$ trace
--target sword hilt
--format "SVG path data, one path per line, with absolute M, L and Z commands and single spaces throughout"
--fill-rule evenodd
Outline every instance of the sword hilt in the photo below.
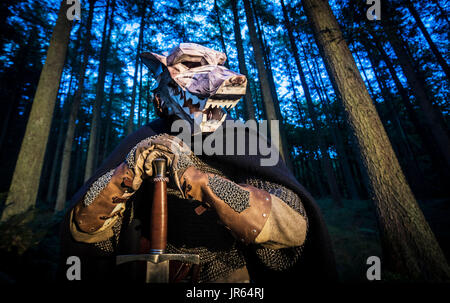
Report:
M 138 261 L 146 261 L 147 265 L 146 272 L 146 283 L 152 283 L 169 282 L 169 261 L 174 260 L 185 263 L 200 264 L 200 259 L 199 255 L 189 254 L 165 254 L 167 242 L 167 223 L 168 219 L 167 198 L 167 185 L 168 179 L 166 176 L 166 160 L 162 158 L 158 158 L 153 161 L 154 175 L 154 188 L 153 201 L 151 213 L 150 232 L 150 254 L 128 255 L 120 255 L 116 256 L 116 264 L 118 265 L 129 262 Z
M 153 182 L 154 180 L 154 185 L 153 202 L 151 211 L 150 232 L 150 254 L 161 254 L 165 252 L 167 241 L 167 223 L 168 219 L 167 196 L 167 185 L 168 179 L 166 176 L 166 160 L 162 158 L 158 158 L 153 161 L 154 175 Z

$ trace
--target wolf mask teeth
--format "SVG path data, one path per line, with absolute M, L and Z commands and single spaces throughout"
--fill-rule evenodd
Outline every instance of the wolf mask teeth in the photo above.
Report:
M 226 118 L 227 114 L 227 110 L 231 109 L 236 106 L 236 105 L 239 100 L 215 100 L 204 98 L 200 98 L 197 96 L 192 94 L 188 91 L 183 91 L 180 87 L 172 88 L 169 87 L 169 94 L 172 102 L 171 105 L 178 107 L 178 110 L 182 110 L 184 114 L 189 115 L 190 119 L 197 124 L 203 132 L 211 132 L 221 125 Z
M 163 106 L 171 113 L 194 124 L 203 132 L 213 132 L 226 120 L 227 110 L 234 108 L 246 91 L 247 80 L 245 76 L 232 71 L 222 66 L 226 59 L 226 54 L 193 43 L 183 43 L 170 51 L 167 57 L 152 53 L 142 53 L 140 57 L 159 82 L 158 87 L 153 91 L 156 93 L 164 91 L 167 93 L 161 95 Z

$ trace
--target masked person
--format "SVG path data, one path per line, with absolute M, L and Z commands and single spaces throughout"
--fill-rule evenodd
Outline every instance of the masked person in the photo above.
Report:
M 170 177 L 168 192 L 168 228 L 167 253 L 187 253 L 200 255 L 200 265 L 192 265 L 175 262 L 171 267 L 171 281 L 211 282 L 322 281 L 336 278 L 334 260 L 327 231 L 317 206 L 310 194 L 299 184 L 280 159 L 274 166 L 261 166 L 262 154 L 249 154 L 250 146 L 246 146 L 247 153 L 194 154 L 187 143 L 179 140 L 171 130 L 171 125 L 176 121 L 184 121 L 193 131 L 188 135 L 203 140 L 213 133 L 224 132 L 223 145 L 232 144 L 226 125 L 227 110 L 235 106 L 246 92 L 247 78 L 222 66 L 227 58 L 223 53 L 192 43 L 182 43 L 166 56 L 143 52 L 140 57 L 159 83 L 153 91 L 155 108 L 160 118 L 144 126 L 123 140 L 87 183 L 72 198 L 73 207 L 67 212 L 62 231 L 62 260 L 73 255 L 81 258 L 83 279 L 118 279 L 131 276 L 128 271 L 139 271 L 138 267 L 130 265 L 125 269 L 115 266 L 113 257 L 119 254 L 142 253 L 148 252 L 149 215 L 152 202 L 152 161 L 159 156 L 167 160 Z M 252 135 L 263 141 L 263 136 L 247 130 L 245 144 L 253 144 Z

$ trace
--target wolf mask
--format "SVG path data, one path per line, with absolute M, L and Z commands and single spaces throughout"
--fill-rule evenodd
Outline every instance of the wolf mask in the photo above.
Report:
M 163 56 L 150 52 L 145 52 L 141 54 L 142 61 L 149 69 L 158 82 L 157 87 L 153 90 L 155 103 L 160 111 L 167 115 L 175 115 L 189 122 L 194 129 L 203 132 L 214 132 L 225 120 L 228 110 L 234 108 L 246 91 L 247 80 L 245 76 L 234 72 L 223 66 L 227 58 L 224 53 L 193 43 L 183 43 L 171 50 L 167 56 Z

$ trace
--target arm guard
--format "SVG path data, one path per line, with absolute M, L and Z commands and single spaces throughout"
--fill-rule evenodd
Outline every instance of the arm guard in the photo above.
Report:
M 114 170 L 108 172 L 93 183 L 83 200 L 78 203 L 72 212 L 72 224 L 71 228 L 72 234 L 76 240 L 84 242 L 92 243 L 105 240 L 113 235 L 111 229 L 118 217 L 122 215 L 125 208 L 125 202 L 130 198 L 134 191 L 130 185 L 134 176 L 133 171 L 128 167 L 126 163 L 123 163 Z

